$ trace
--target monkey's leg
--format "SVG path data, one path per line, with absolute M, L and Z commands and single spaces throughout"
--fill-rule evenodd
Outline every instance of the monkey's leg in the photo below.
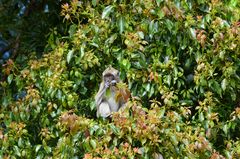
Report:
M 104 118 L 105 118 L 111 115 L 111 110 L 108 103 L 106 102 L 102 102 L 99 106 L 99 109 L 97 113 L 98 118 L 100 116 Z

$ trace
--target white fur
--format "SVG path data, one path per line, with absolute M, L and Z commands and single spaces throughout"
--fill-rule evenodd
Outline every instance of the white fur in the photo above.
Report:
M 111 111 L 108 103 L 106 102 L 102 102 L 99 106 L 99 112 L 96 113 L 98 113 L 97 116 L 99 117 L 100 116 L 105 118 L 109 116 L 111 113 Z

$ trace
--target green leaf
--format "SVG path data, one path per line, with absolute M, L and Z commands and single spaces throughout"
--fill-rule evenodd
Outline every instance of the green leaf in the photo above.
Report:
M 145 88 L 146 91 L 149 92 L 151 87 L 150 83 L 147 83 L 146 87 Z
M 115 137 L 113 140 L 113 146 L 115 146 L 115 148 L 118 144 L 118 138 Z
M 70 50 L 67 55 L 67 63 L 70 63 L 71 59 L 72 59 L 74 50 Z
M 232 158 L 232 156 L 231 152 L 230 152 L 226 150 L 224 150 L 224 154 L 225 154 L 227 158 Z
M 154 30 L 154 20 L 152 20 L 149 25 L 149 33 L 152 34 L 153 34 Z
M 111 124 L 110 127 L 114 134 L 117 134 L 115 135 L 119 134 L 120 131 L 119 130 L 116 126 Z
M 35 149 L 36 154 L 42 146 L 43 145 L 37 145 Z
M 8 83 L 11 84 L 11 83 L 13 79 L 13 74 L 10 74 L 7 78 Z
M 200 122 L 204 121 L 204 117 L 203 112 L 200 112 L 199 115 L 199 120 Z
M 124 59 L 122 61 L 122 65 L 127 69 L 129 69 L 131 66 L 130 62 L 128 61 L 130 60 Z
M 172 21 L 171 21 L 168 19 L 166 19 L 166 25 L 169 31 L 172 31 L 173 25 Z
M 97 4 L 97 0 L 92 0 L 92 5 L 95 7 Z
M 235 101 L 236 99 L 236 93 L 233 92 L 233 89 L 230 90 L 232 90 L 231 95 L 232 100 Z
M 16 155 L 20 157 L 21 155 L 19 148 L 16 146 L 13 147 L 13 148 Z
M 57 95 L 56 96 L 59 100 L 62 99 L 62 92 L 59 88 L 57 91 Z
M 238 0 L 231 0 L 229 4 L 230 4 L 231 8 L 232 7 L 238 6 L 236 5 L 240 3 L 239 2 Z
M 160 3 L 164 0 L 156 0 L 158 7 L 160 4 Z
M 51 151 L 51 147 L 47 146 L 44 146 L 44 150 L 48 153 L 52 152 Z
M 176 130 L 179 132 L 181 130 L 179 124 L 176 124 Z
M 221 83 L 221 87 L 224 92 L 226 89 L 227 84 L 227 80 L 225 79 L 223 79 Z
M 160 10 L 158 15 L 159 19 L 162 19 L 164 16 L 164 12 Z
M 117 34 L 112 34 L 114 35 L 110 35 L 112 36 L 106 40 L 105 43 L 106 44 L 112 44 L 117 38 Z
M 172 142 L 175 146 L 178 145 L 178 141 L 176 136 L 175 135 L 171 135 L 170 139 L 171 139 Z
M 125 20 L 123 16 L 122 15 L 119 19 L 118 24 L 120 34 L 122 34 L 124 32 Z
M 85 142 L 87 141 L 83 142 L 83 146 L 86 151 L 91 151 L 91 146 L 90 148 L 89 142 Z
M 160 119 L 161 118 L 164 116 L 165 112 L 165 107 L 161 108 L 161 109 L 158 115 Z
M 70 37 L 73 37 L 77 29 L 77 25 L 73 24 L 74 25 L 71 25 L 68 32 Z
M 91 138 L 90 143 L 93 148 L 93 149 L 97 149 L 96 148 L 97 145 L 95 140 L 92 139 Z
M 19 138 L 18 142 L 18 146 L 21 147 L 23 146 L 23 142 L 22 138 Z
M 85 47 L 83 44 L 80 48 L 80 57 L 82 58 L 85 54 L 85 49 L 84 51 Z
M 146 143 L 147 139 L 145 138 L 144 138 L 140 140 L 142 145 L 144 145 Z
M 220 85 L 217 81 L 213 80 L 210 80 L 209 82 L 209 86 L 221 96 L 222 96 L 222 90 Z
M 133 140 L 131 135 L 127 135 L 127 137 L 128 141 L 131 145 L 133 141 L 131 140 Z
M 196 39 L 196 30 L 194 28 L 190 28 L 190 31 L 192 38 Z
M 171 82 L 172 78 L 171 75 L 167 75 L 167 83 L 170 87 L 171 86 Z
M 102 13 L 102 19 L 104 19 L 108 17 L 113 8 L 114 7 L 110 5 L 110 6 L 105 7 Z
M 151 85 L 150 92 L 149 93 L 149 97 L 153 97 L 152 96 L 154 93 L 155 89 L 154 85 Z
M 228 131 L 228 127 L 226 123 L 223 127 L 223 130 L 226 135 L 227 135 Z
M 143 39 L 144 39 L 144 33 L 141 31 L 139 31 L 137 32 L 140 38 Z
M 105 95 L 106 93 L 106 97 L 110 97 L 111 95 L 111 90 L 109 88 L 107 89 Z
M 90 104 L 90 109 L 93 110 L 97 107 L 95 107 L 94 99 Z

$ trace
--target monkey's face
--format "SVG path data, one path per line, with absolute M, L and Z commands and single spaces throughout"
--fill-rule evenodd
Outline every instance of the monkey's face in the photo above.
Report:
M 109 85 L 115 85 L 116 83 L 115 77 L 111 74 L 108 74 L 104 76 L 104 80 L 106 84 L 107 83 Z
M 115 86 L 117 82 L 118 84 L 119 80 L 120 82 L 119 71 L 111 67 L 108 67 L 103 73 L 103 79 L 107 87 L 111 86 Z

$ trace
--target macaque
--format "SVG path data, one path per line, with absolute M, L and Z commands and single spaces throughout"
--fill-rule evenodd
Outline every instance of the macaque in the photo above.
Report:
M 97 117 L 101 117 L 105 118 L 111 116 L 112 111 L 113 112 L 116 112 L 121 108 L 123 107 L 126 101 L 122 98 L 117 98 L 120 92 L 117 86 L 118 83 L 121 82 L 119 74 L 119 71 L 110 66 L 102 73 L 102 78 L 103 78 L 99 88 L 99 90 L 95 97 L 95 100 L 97 108 Z
M 125 84 L 121 83 L 120 77 L 119 75 L 119 71 L 110 66 L 102 73 L 102 81 L 99 88 L 98 92 L 95 97 L 95 99 L 97 110 L 97 117 L 101 117 L 105 118 L 110 117 L 112 112 L 116 112 L 120 110 L 118 109 L 124 108 L 125 103 L 126 103 L 130 96 L 130 93 Z M 162 155 L 158 153 L 155 153 L 151 156 L 155 159 L 163 159 Z

